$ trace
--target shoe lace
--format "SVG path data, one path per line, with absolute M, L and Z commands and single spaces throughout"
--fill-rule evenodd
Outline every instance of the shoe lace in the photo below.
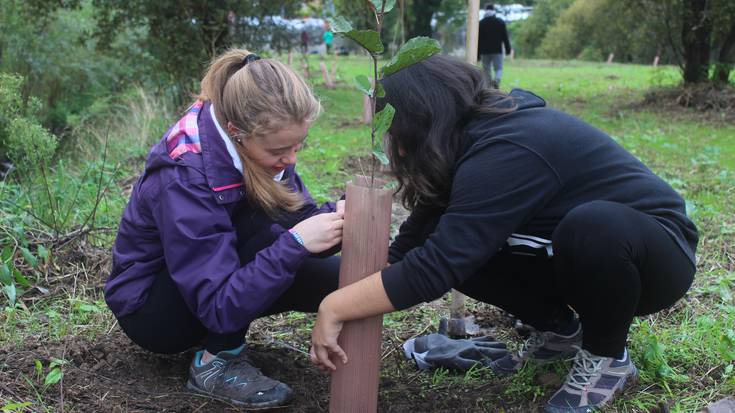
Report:
M 545 345 L 547 340 L 545 334 L 537 331 L 532 331 L 528 339 L 525 340 L 523 345 L 521 349 L 518 353 L 519 357 L 524 358 L 529 355 L 532 354 Z
M 573 362 L 572 368 L 567 378 L 566 386 L 570 387 L 573 389 L 581 391 L 590 384 L 592 378 L 599 374 L 604 358 L 593 355 L 587 351 L 582 349 L 577 346 L 575 346 L 578 350 Z

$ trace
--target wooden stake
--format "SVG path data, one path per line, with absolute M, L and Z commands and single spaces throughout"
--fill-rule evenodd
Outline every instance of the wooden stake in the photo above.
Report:
M 466 47 L 466 54 L 465 58 L 466 62 L 474 65 L 477 61 L 478 38 L 479 34 L 479 0 L 468 0 L 468 7 Z
M 465 58 L 466 62 L 474 65 L 477 61 L 477 54 L 479 30 L 479 0 L 468 0 L 467 36 L 466 41 L 466 54 Z M 448 325 L 448 334 L 455 336 L 462 336 L 466 335 L 465 321 L 466 307 L 466 296 L 456 290 L 452 290 L 452 299 L 450 307 L 450 319 Z
M 334 85 L 331 78 L 329 74 L 325 63 L 324 62 L 320 62 L 320 67 L 325 85 L 327 89 L 333 89 Z
M 292 50 L 289 50 L 288 55 L 288 65 L 291 66 L 292 66 L 293 59 L 293 55 Z
M 370 99 L 367 95 L 363 95 L 363 124 L 368 125 L 370 125 L 372 121 L 372 108 Z
M 606 63 L 609 64 L 611 64 L 613 61 L 614 57 L 614 53 L 610 53 L 609 55 Z
M 511 60 L 514 60 L 515 49 L 511 49 L 510 55 L 509 56 Z
M 657 67 L 659 63 L 659 57 L 660 56 L 656 55 L 653 61 L 653 67 Z
M 386 264 L 389 244 L 392 195 L 391 189 L 381 189 L 382 183 L 373 188 L 369 188 L 369 178 L 358 176 L 353 181 L 347 183 L 346 199 L 339 287 L 344 287 L 384 268 Z M 347 365 L 336 361 L 337 371 L 332 374 L 331 383 L 331 395 L 329 411 L 333 413 L 369 413 L 377 411 L 379 375 L 379 361 L 381 346 L 382 315 L 360 320 L 345 322 L 339 338 L 339 344 L 349 357 Z

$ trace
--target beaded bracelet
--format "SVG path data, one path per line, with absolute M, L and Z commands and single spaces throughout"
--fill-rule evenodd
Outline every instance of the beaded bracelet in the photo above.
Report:
M 304 242 L 302 237 L 295 231 L 293 229 L 289 229 L 289 232 L 298 243 L 302 246 L 304 246 Z

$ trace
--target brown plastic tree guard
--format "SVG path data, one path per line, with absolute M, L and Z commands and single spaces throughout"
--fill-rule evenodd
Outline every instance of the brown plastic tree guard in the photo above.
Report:
M 346 199 L 339 286 L 343 287 L 381 270 L 386 266 L 389 245 L 392 191 L 388 189 L 380 189 L 382 182 L 375 181 L 376 188 L 369 188 L 369 179 L 358 175 L 353 181 L 347 183 Z M 339 343 L 349 358 L 347 365 L 336 360 L 337 371 L 332 374 L 331 387 L 330 413 L 377 412 L 379 373 L 379 361 L 381 346 L 382 315 L 346 322 L 339 338 Z

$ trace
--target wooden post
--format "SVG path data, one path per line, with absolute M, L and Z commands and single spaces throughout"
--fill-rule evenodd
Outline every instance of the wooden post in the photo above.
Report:
M 466 41 L 466 54 L 465 58 L 466 62 L 474 65 L 477 61 L 478 35 L 479 27 L 479 0 L 468 0 L 467 36 Z M 452 299 L 450 307 L 450 318 L 448 324 L 448 333 L 453 336 L 462 336 L 466 335 L 465 321 L 466 309 L 465 302 L 466 298 L 463 294 L 456 290 L 452 290 Z
M 610 53 L 609 55 L 606 63 L 609 64 L 611 64 L 613 61 L 614 57 L 614 53 Z
M 370 99 L 367 95 L 363 95 L 363 124 L 368 125 L 370 125 L 372 121 L 372 114 L 371 103 Z
M 347 183 L 346 200 L 339 285 L 340 289 L 382 269 L 386 266 L 389 243 L 392 196 L 391 189 L 381 189 L 377 179 L 375 188 L 369 188 L 369 178 L 357 176 L 354 181 Z M 331 376 L 331 395 L 329 411 L 333 413 L 369 413 L 377 411 L 382 320 L 384 318 L 380 315 L 365 319 L 345 322 L 339 338 L 339 344 L 346 353 L 349 359 L 348 363 L 335 362 L 337 369 Z
M 660 56 L 656 55 L 653 61 L 653 67 L 657 67 L 659 63 L 659 57 Z
M 468 12 L 466 36 L 466 54 L 465 58 L 467 63 L 473 64 L 477 63 L 478 36 L 479 30 L 479 0 L 468 0 Z
M 320 67 L 325 85 L 325 87 L 329 89 L 333 89 L 334 85 L 331 78 L 329 74 L 325 63 L 324 62 L 320 62 Z
M 510 55 L 509 56 L 511 60 L 514 60 L 515 49 L 511 49 Z
M 288 65 L 291 66 L 292 66 L 293 60 L 293 55 L 292 50 L 289 50 L 288 55 Z

